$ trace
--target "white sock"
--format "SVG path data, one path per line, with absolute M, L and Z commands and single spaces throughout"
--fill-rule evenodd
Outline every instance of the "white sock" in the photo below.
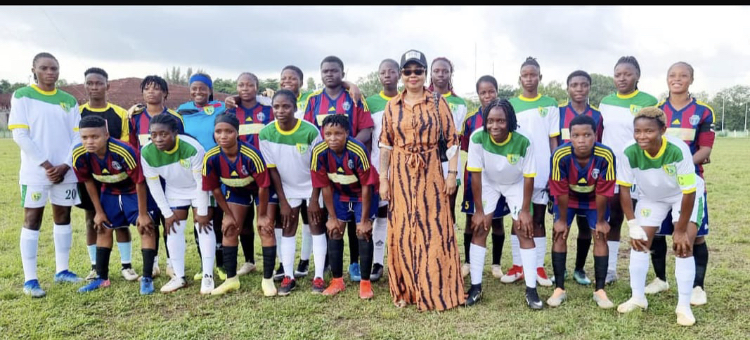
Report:
M 214 260 L 216 248 L 216 237 L 213 231 L 209 231 L 209 233 L 200 232 L 200 228 L 198 223 L 195 223 L 195 227 L 198 232 L 199 244 L 202 256 L 202 266 L 203 276 L 208 275 L 211 277 L 213 277 Z M 212 220 L 208 224 L 213 225 Z
M 96 244 L 92 244 L 94 245 L 87 245 L 87 248 L 90 260 L 92 265 L 95 265 L 96 263 Z
M 650 263 L 649 259 L 650 255 L 644 252 L 639 252 L 631 249 L 629 270 L 630 274 L 630 283 L 632 291 L 632 295 L 634 298 L 645 299 L 645 285 L 647 273 L 649 269 Z M 695 277 L 692 275 L 691 280 Z
M 323 278 L 324 276 L 325 259 L 327 251 L 327 242 L 325 234 L 319 235 L 311 235 L 312 241 L 312 245 L 314 256 L 315 274 L 314 278 Z
M 294 278 L 294 265 L 293 267 L 294 262 L 296 247 L 296 237 L 292 236 L 293 237 L 282 237 L 281 243 L 282 253 L 281 261 L 284 269 L 284 273 L 286 277 Z
M 25 277 L 25 281 L 34 280 L 38 278 L 36 273 L 38 241 L 39 237 L 39 231 L 31 230 L 32 229 L 22 228 L 20 236 L 20 250 L 22 259 L 22 263 Z
M 56 261 L 56 274 L 69 269 L 69 260 L 72 241 L 72 228 L 70 224 L 62 225 L 54 224 L 54 237 Z
M 274 230 L 276 242 L 277 251 L 277 255 L 280 263 L 283 263 L 281 259 L 282 259 L 282 242 L 281 242 L 283 234 L 283 229 L 279 228 L 275 228 Z
M 547 241 L 546 237 L 534 237 L 534 241 L 536 246 L 535 248 L 536 252 L 536 259 L 537 267 L 544 267 L 545 258 Z
M 376 218 L 373 228 L 372 234 L 373 248 L 373 264 L 384 264 L 385 245 L 387 234 L 387 218 Z
M 470 265 L 471 285 L 482 284 L 482 274 L 485 261 L 486 252 L 486 248 L 472 243 L 470 246 Z
M 122 264 L 130 264 L 131 262 L 131 242 L 129 241 L 127 242 L 117 242 L 118 248 L 120 253 L 121 261 Z
M 159 259 L 158 255 L 154 257 L 154 266 L 158 266 L 159 260 Z
M 687 258 L 676 258 L 675 272 L 675 276 L 677 284 L 678 296 L 678 306 L 682 306 L 690 308 L 690 302 L 695 274 L 695 266 L 694 257 L 692 256 Z
M 519 249 L 520 255 L 523 265 L 524 278 L 526 286 L 529 288 L 536 288 L 537 270 L 536 259 L 536 255 L 535 248 L 528 249 Z
M 176 228 L 176 232 L 171 232 L 167 239 L 167 244 L 170 254 L 170 260 L 175 276 L 182 279 L 185 275 L 185 251 L 186 247 L 185 240 L 185 233 L 187 222 L 185 219 L 178 222 Z
M 312 235 L 310 231 L 310 227 L 309 224 L 302 224 L 302 236 L 301 249 L 300 260 L 309 260 L 312 252 L 313 252 L 313 246 Z
M 608 263 L 608 267 L 607 272 L 617 272 L 617 267 L 619 248 L 620 241 L 607 241 L 609 252 Z
M 520 243 L 518 238 L 517 235 L 511 235 L 510 239 L 511 243 L 512 257 L 512 262 L 514 266 L 522 266 L 521 254 L 520 251 Z

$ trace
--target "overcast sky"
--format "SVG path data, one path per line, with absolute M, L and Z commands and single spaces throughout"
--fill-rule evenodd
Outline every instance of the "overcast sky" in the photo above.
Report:
M 706 91 L 713 94 L 723 88 L 739 84 L 750 85 L 750 7 L 525 7 L 299 7 L 27 7 L 3 7 L 0 16 L 0 78 L 16 82 L 29 82 L 32 56 L 43 50 L 54 54 L 61 63 L 61 78 L 82 83 L 84 69 L 93 66 L 103 67 L 113 79 L 163 73 L 172 66 L 205 70 L 214 78 L 234 78 L 244 71 L 254 72 L 262 78 L 277 78 L 284 65 L 293 64 L 303 69 L 306 81 L 311 75 L 320 83 L 319 63 L 327 55 L 336 55 L 344 61 L 347 80 L 354 81 L 377 68 L 380 61 L 386 58 L 398 59 L 410 47 L 423 51 L 429 60 L 442 55 L 455 62 L 454 87 L 460 95 L 473 93 L 476 79 L 485 74 L 494 74 L 500 84 L 517 84 L 520 65 L 528 56 L 535 56 L 540 64 L 544 83 L 554 80 L 564 82 L 568 74 L 577 69 L 611 76 L 617 59 L 625 55 L 636 55 L 642 70 L 640 89 L 657 96 L 666 91 L 666 70 L 675 61 L 688 61 L 695 69 L 695 81 L 690 91 Z

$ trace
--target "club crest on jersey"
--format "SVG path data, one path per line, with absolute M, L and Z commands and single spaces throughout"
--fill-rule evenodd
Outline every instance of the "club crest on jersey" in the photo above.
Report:
M 690 125 L 697 125 L 700 121 L 700 115 L 699 117 L 696 113 L 689 118 Z
M 508 154 L 506 157 L 508 161 L 511 165 L 515 165 L 519 160 L 520 159 L 520 155 L 518 154 Z
M 115 168 L 113 169 L 120 171 L 118 170 L 122 170 L 122 166 L 116 161 L 112 161 L 111 164 L 112 168 Z
M 676 175 L 676 166 L 673 164 L 668 164 L 663 166 L 663 169 L 667 175 L 671 177 L 675 177 Z
M 64 102 L 60 102 L 60 104 L 59 104 L 61 108 L 65 111 L 69 111 L 71 107 L 70 106 L 68 103 Z
M 243 164 L 241 169 L 241 173 L 245 176 L 249 175 L 248 174 L 248 171 L 245 165 Z
M 636 115 L 643 107 L 638 105 L 632 104 L 630 106 L 630 111 L 632 115 Z
M 264 113 L 262 112 L 261 112 L 257 114 L 257 119 L 261 121 L 264 121 L 265 119 L 266 118 Z
M 297 149 L 300 154 L 301 154 L 305 153 L 308 149 L 310 147 L 306 144 L 302 143 L 297 143 L 296 146 Z
M 351 108 L 351 104 L 349 102 L 345 102 L 342 104 L 342 108 L 347 111 Z
M 352 159 L 349 159 L 347 163 L 347 165 L 351 171 L 352 170 L 354 169 L 354 163 Z
M 593 169 L 591 175 L 593 179 L 597 179 L 599 175 L 600 171 L 599 169 Z
M 541 107 L 541 106 L 538 108 L 540 116 L 544 118 L 545 117 L 549 114 L 549 112 L 550 108 L 546 107 Z
M 189 160 L 187 159 L 181 159 L 179 162 L 182 167 L 186 169 L 190 169 L 191 165 Z
M 207 107 L 203 107 L 204 112 L 208 115 L 212 115 L 215 111 L 214 107 L 212 106 L 205 106 Z
M 646 208 L 642 208 L 644 209 L 641 209 L 641 213 L 642 217 L 648 218 L 651 214 L 651 209 Z
M 448 103 L 449 108 L 451 111 L 452 112 L 456 112 L 456 111 L 458 107 L 456 104 L 452 103 Z
M 35 202 L 40 200 L 42 196 L 42 193 L 40 192 L 35 192 L 31 194 L 31 200 Z

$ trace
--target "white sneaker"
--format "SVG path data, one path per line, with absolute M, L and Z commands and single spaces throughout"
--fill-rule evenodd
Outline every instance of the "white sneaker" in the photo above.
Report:
M 160 276 L 161 271 L 159 266 L 157 262 L 154 262 L 152 270 L 152 278 L 156 278 L 156 277 Z
M 201 285 L 200 294 L 204 295 L 211 294 L 215 287 L 213 276 L 206 274 L 202 279 Z
M 470 264 L 468 263 L 463 263 L 461 267 L 461 271 L 462 277 L 465 277 L 469 275 L 470 273 Z
M 500 279 L 504 274 L 503 273 L 500 265 L 492 265 L 491 269 L 493 277 Z
M 694 316 L 690 307 L 688 306 L 677 306 L 675 312 L 677 316 L 677 324 L 684 326 L 691 326 L 695 324 L 696 320 Z
M 658 278 L 655 278 L 651 283 L 646 286 L 644 290 L 645 294 L 655 294 L 669 289 L 669 283 Z
M 163 286 L 161 287 L 160 291 L 163 293 L 170 293 L 187 286 L 187 282 L 185 279 L 181 278 L 173 277 L 172 279 Z
M 560 306 L 565 299 L 566 299 L 567 295 L 565 291 L 562 291 L 559 295 L 558 293 L 557 295 L 558 291 L 557 288 L 553 293 L 553 295 L 548 298 L 547 303 L 550 307 L 556 307 Z
M 241 267 L 236 273 L 239 276 L 245 275 L 256 270 L 256 265 L 253 263 L 249 262 L 245 262 Z
M 639 308 L 645 310 L 647 309 L 648 303 L 646 298 L 640 299 L 632 297 L 630 299 L 623 303 L 618 306 L 617 311 L 620 313 L 628 313 L 633 311 Z
M 88 275 L 85 279 L 87 281 L 91 281 L 99 277 L 95 269 L 92 269 Z
M 697 286 L 695 287 L 694 287 L 692 292 L 690 301 L 691 305 L 695 306 L 704 305 L 707 303 L 707 298 L 706 293 L 701 286 Z
M 132 269 L 134 268 L 126 268 L 128 269 L 123 268 L 121 271 L 123 278 L 128 281 L 135 281 L 139 279 L 139 275 Z
M 168 262 L 167 264 L 166 273 L 168 277 L 173 278 L 175 277 L 175 273 L 171 265 L 172 264 Z

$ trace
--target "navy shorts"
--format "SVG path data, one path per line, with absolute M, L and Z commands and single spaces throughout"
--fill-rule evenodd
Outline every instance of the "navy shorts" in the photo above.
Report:
M 247 206 L 251 205 L 254 202 L 257 207 L 259 204 L 259 199 L 257 194 L 252 193 L 248 190 L 229 190 L 228 187 L 222 184 L 221 189 L 227 203 L 230 203 Z M 278 197 L 273 187 L 271 185 L 269 188 L 269 204 L 278 204 Z
M 341 221 L 348 222 L 352 221 L 359 224 L 362 220 L 363 213 L 371 220 L 375 220 L 378 210 L 379 195 L 373 195 L 370 204 L 369 211 L 363 212 L 363 206 L 362 202 L 341 202 L 338 195 L 334 194 L 333 201 L 337 219 Z
M 593 230 L 596 229 L 597 215 L 597 210 L 595 209 L 571 208 L 567 208 L 567 226 L 570 227 L 574 218 L 577 216 L 581 216 L 586 218 L 589 228 Z M 557 221 L 560 217 L 558 205 L 555 204 L 553 207 L 554 220 Z M 605 220 L 608 220 L 610 213 L 608 206 L 605 215 Z
M 124 194 L 118 195 L 106 193 L 102 193 L 100 197 L 100 202 L 105 213 L 112 225 L 107 227 L 112 229 L 121 228 L 126 228 L 131 225 L 136 225 L 139 212 L 138 209 L 138 201 L 137 194 Z M 154 222 L 159 221 L 159 212 L 153 200 L 149 197 L 147 204 L 148 213 Z
M 461 212 L 467 214 L 474 214 L 475 209 L 472 191 L 469 189 L 464 190 L 464 196 L 463 201 L 461 205 Z M 498 219 L 510 214 L 510 210 L 506 203 L 505 197 L 501 195 L 497 203 L 496 208 L 493 215 L 493 219 Z

